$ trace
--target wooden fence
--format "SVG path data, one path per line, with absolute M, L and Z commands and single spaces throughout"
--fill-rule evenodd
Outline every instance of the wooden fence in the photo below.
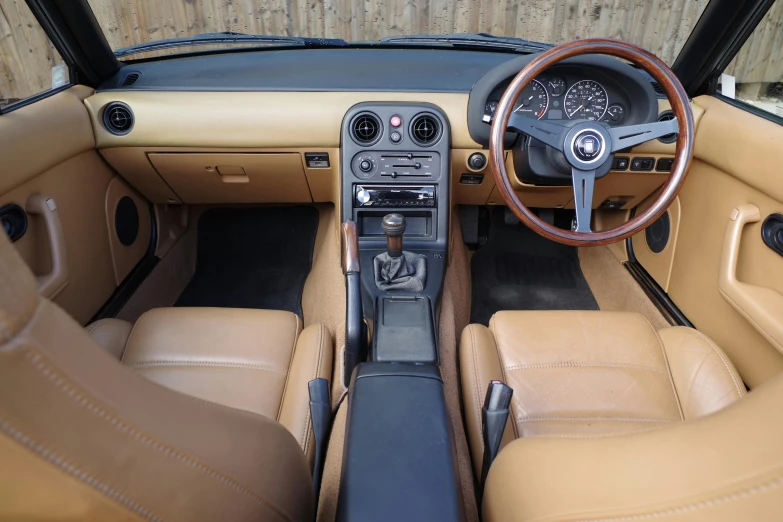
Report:
M 358 41 L 373 40 L 390 35 L 484 32 L 546 42 L 559 43 L 579 38 L 601 36 L 621 39 L 641 45 L 672 64 L 709 0 L 315 0 L 88 0 L 113 49 L 159 39 L 225 31 L 265 34 L 335 38 Z M 21 98 L 51 87 L 51 68 L 59 59 L 22 0 L 0 0 L 0 98 Z M 783 4 L 781 0 L 772 9 L 763 30 L 758 30 L 728 70 L 740 82 L 782 81 L 783 77 Z

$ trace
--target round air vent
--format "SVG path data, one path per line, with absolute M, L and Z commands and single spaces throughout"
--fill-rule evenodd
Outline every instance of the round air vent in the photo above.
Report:
M 379 119 L 375 114 L 369 113 L 362 113 L 353 118 L 351 125 L 351 135 L 356 142 L 362 145 L 370 145 L 378 141 L 382 133 L 382 127 Z
M 667 110 L 658 115 L 658 122 L 669 121 L 675 119 L 675 114 L 671 111 Z M 667 134 L 657 139 L 663 143 L 670 144 L 676 142 L 677 134 L 673 133 L 674 134 Z
M 418 144 L 422 146 L 427 146 L 433 144 L 440 138 L 441 132 L 441 124 L 438 118 L 431 114 L 426 113 L 415 116 L 411 123 L 411 129 L 410 133 L 413 140 Z
M 133 114 L 130 108 L 126 104 L 119 102 L 112 102 L 105 107 L 103 114 L 103 121 L 104 125 L 109 132 L 116 135 L 124 135 L 130 132 L 134 124 Z

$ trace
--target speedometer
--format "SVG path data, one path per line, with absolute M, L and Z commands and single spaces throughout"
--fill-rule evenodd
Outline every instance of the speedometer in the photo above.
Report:
M 514 112 L 532 118 L 541 119 L 547 109 L 549 101 L 547 92 L 542 83 L 537 80 L 532 80 L 521 92 L 514 105 Z
M 608 101 L 608 96 L 605 89 L 597 82 L 590 80 L 583 80 L 572 85 L 567 92 L 565 97 L 564 106 L 566 114 L 569 119 L 583 119 L 595 121 L 602 119 L 606 112 Z

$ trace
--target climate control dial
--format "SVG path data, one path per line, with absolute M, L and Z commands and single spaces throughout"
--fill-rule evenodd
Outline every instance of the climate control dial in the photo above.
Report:
M 357 177 L 365 179 L 372 177 L 375 172 L 377 165 L 375 158 L 369 154 L 358 154 L 352 161 L 352 171 Z

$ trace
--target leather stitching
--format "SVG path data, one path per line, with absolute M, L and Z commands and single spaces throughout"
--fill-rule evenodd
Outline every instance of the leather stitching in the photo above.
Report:
M 679 515 L 696 511 L 700 509 L 709 508 L 732 501 L 741 500 L 751 496 L 768 492 L 774 490 L 783 486 L 783 477 L 777 477 L 759 485 L 747 488 L 711 499 L 695 502 L 681 506 L 660 510 L 655 512 L 632 515 L 626 515 L 598 518 L 580 519 L 576 522 L 621 522 L 642 520 Z
M 732 367 L 720 348 L 715 345 L 709 338 L 697 330 L 693 329 L 689 329 L 694 332 L 708 344 L 718 356 L 721 360 L 729 375 L 740 398 L 744 396 L 743 392 L 741 391 L 744 387 L 741 388 L 737 380 Z
M 516 422 L 545 422 L 549 421 L 572 422 L 594 421 L 628 423 L 667 423 L 674 422 L 670 419 L 658 418 L 613 417 L 609 416 L 586 417 L 564 416 L 566 417 L 532 416 L 530 417 L 520 417 Z
M 254 491 L 236 480 L 212 468 L 195 458 L 182 453 L 171 447 L 135 429 L 131 425 L 112 415 L 104 409 L 90 401 L 91 400 L 69 384 L 44 362 L 44 357 L 38 354 L 32 353 L 30 349 L 25 348 L 25 357 L 33 366 L 58 387 L 65 392 L 67 397 L 119 430 L 130 435 L 135 439 L 145 445 L 177 460 L 199 471 L 268 508 L 285 520 L 292 520 L 276 506 Z
M 639 315 L 645 320 L 655 336 L 661 351 L 667 373 L 674 397 L 680 416 L 681 420 L 685 420 L 684 414 L 676 388 L 669 364 L 668 359 L 664 345 L 658 333 L 647 318 Z
M 491 335 L 494 343 L 500 366 L 502 379 L 504 383 L 510 386 L 509 381 L 506 375 L 506 368 L 500 343 L 499 342 L 495 330 L 495 317 L 494 314 L 490 321 L 489 326 Z M 516 416 L 514 412 L 514 400 L 512 394 L 512 400 L 509 406 L 509 412 L 510 416 L 513 421 L 511 424 L 515 438 L 520 438 L 518 426 L 516 420 Z
M 220 367 L 266 371 L 283 375 L 287 375 L 284 370 L 268 365 L 248 363 L 241 363 L 213 361 L 195 361 L 191 360 L 185 361 L 165 360 L 159 361 L 146 361 L 130 364 L 126 364 L 129 368 L 162 367 Z
M 161 521 L 160 517 L 153 514 L 143 507 L 137 502 L 129 499 L 103 482 L 79 468 L 15 428 L 7 422 L 0 418 L 0 430 L 7 434 L 10 438 L 67 474 L 102 494 L 136 514 L 150 521 Z
M 478 349 L 473 325 L 469 325 L 468 327 L 471 337 L 471 347 L 474 364 L 474 378 L 473 389 L 475 397 L 475 409 L 477 421 L 477 426 L 479 430 L 482 430 L 480 393 L 480 371 L 478 361 Z M 483 438 L 479 437 L 479 443 L 483 449 Z
M 513 365 L 506 367 L 507 371 L 525 370 L 532 369 L 563 368 L 605 368 L 628 369 L 634 369 L 664 374 L 668 373 L 664 369 L 640 365 L 616 363 L 585 363 L 569 361 L 558 361 L 556 362 Z
M 303 447 L 305 456 L 308 456 L 310 445 L 312 441 L 312 430 L 310 429 L 311 421 L 309 406 L 306 411 L 305 423 L 303 437 Z M 318 346 L 317 361 L 314 368 L 312 380 L 316 379 L 318 376 L 318 372 L 322 364 L 323 350 L 323 333 L 324 329 L 323 325 L 319 325 L 319 336 L 317 346 Z
M 295 319 L 294 324 L 294 336 L 289 363 L 288 369 L 286 373 L 286 378 L 282 392 L 281 400 L 275 420 L 279 422 L 285 400 L 289 380 L 292 367 L 293 366 L 294 356 L 299 335 L 299 316 L 294 315 Z

